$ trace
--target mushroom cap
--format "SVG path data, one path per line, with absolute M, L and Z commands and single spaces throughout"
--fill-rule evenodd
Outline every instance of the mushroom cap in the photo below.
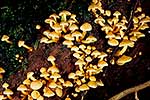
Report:
M 7 89 L 9 86 L 9 84 L 5 82 L 2 86 L 3 88 Z
M 106 38 L 115 38 L 115 34 L 113 34 L 110 30 L 110 33 L 109 31 L 105 37 Z
M 76 65 L 80 65 L 78 66 L 82 65 L 82 66 L 86 64 L 86 62 L 82 60 L 81 61 L 80 59 L 76 61 L 75 64 Z
M 59 73 L 59 69 L 55 66 L 52 66 L 48 68 L 47 72 L 56 73 L 54 72 Z
M 65 27 L 66 27 L 70 24 L 67 22 L 60 22 L 60 26 Z
M 118 16 L 122 14 L 118 11 L 116 11 L 113 13 L 113 16 L 119 17 Z
M 124 65 L 126 63 L 131 61 L 132 59 L 132 57 L 124 55 L 122 56 L 115 62 L 119 65 Z
M 50 77 L 51 78 L 56 78 L 56 79 L 61 77 L 61 75 L 57 73 L 53 73 Z
M 30 83 L 32 82 L 28 79 L 25 79 L 23 82 L 23 84 L 28 85 L 32 84 Z
M 49 61 L 53 61 L 53 62 L 57 59 L 53 56 L 51 55 L 46 59 Z
M 91 62 L 92 60 L 93 59 L 89 56 L 88 56 L 84 59 L 88 62 Z
M 33 77 L 34 73 L 35 72 L 28 72 L 27 75 L 27 79 L 30 79 L 28 78 Z
M 98 61 L 98 67 L 102 67 L 102 68 L 109 65 L 108 64 L 107 62 L 102 60 L 103 61 Z
M 20 47 L 22 47 L 23 46 L 25 42 L 21 40 L 19 40 L 18 45 Z
M 114 39 L 109 39 L 108 42 L 109 45 L 112 46 L 117 46 L 119 44 L 118 40 Z
M 97 17 L 94 21 L 97 25 L 99 22 L 105 23 L 105 19 L 102 17 L 101 16 Z
M 61 27 L 59 23 L 55 23 L 52 28 L 57 31 L 62 29 L 61 28 Z
M 94 50 L 91 54 L 91 56 L 94 56 L 96 58 L 98 55 L 99 57 L 101 53 L 97 50 Z
M 92 43 L 97 41 L 97 37 L 96 39 L 95 37 L 90 35 L 90 36 L 87 37 L 86 40 L 82 40 L 82 43 L 89 44 L 87 43 Z
M 43 83 L 39 80 L 35 80 L 37 81 L 32 81 L 30 85 L 30 88 L 34 90 L 39 90 L 43 85 Z
M 18 86 L 20 87 L 17 88 L 17 91 L 25 91 L 29 89 L 23 84 L 22 84 Z
M 47 71 L 47 68 L 43 67 L 41 67 L 40 72 L 43 73 Z
M 73 84 L 69 81 L 65 81 L 63 84 L 63 86 L 68 87 L 73 87 Z
M 83 84 L 79 87 L 80 91 L 84 91 L 89 90 L 89 88 L 87 84 Z
M 51 88 L 56 88 L 57 86 L 56 82 L 55 81 L 51 81 L 53 82 L 50 82 L 48 86 Z
M 41 26 L 40 25 L 36 25 L 36 29 L 39 29 L 37 30 L 41 29 Z
M 102 27 L 101 30 L 106 32 L 106 35 L 109 31 L 113 31 L 112 27 L 108 26 L 110 25 L 106 25 Z
M 78 76 L 83 76 L 84 75 L 82 71 L 78 70 L 77 69 L 75 73 L 77 77 Z
M 88 86 L 92 88 L 96 88 L 97 86 L 97 85 L 96 81 L 89 81 L 88 84 Z
M 72 72 L 70 74 L 69 72 L 68 78 L 71 79 L 75 79 L 76 74 Z
M 111 11 L 110 10 L 106 10 L 105 13 L 108 17 L 109 16 L 111 15 Z
M 32 91 L 31 93 L 31 97 L 34 99 L 36 99 L 40 97 L 41 96 L 39 92 L 37 91 Z
M 53 18 L 56 22 L 57 18 L 59 18 L 59 16 L 55 13 L 51 14 L 49 17 L 49 18 Z
M 4 90 L 3 94 L 8 95 L 13 95 L 13 91 L 9 89 L 5 89 L 5 92 Z
M 134 46 L 134 42 L 130 40 L 126 39 L 123 39 L 119 45 L 119 47 L 130 46 L 128 47 L 133 47 Z
M 71 46 L 75 44 L 73 42 L 69 40 L 65 40 L 63 43 L 63 45 Z
M 69 30 L 74 31 L 79 29 L 79 27 L 75 24 L 71 24 L 73 25 L 69 26 Z
M 70 15 L 72 14 L 68 11 L 66 10 L 64 10 L 60 12 L 59 15 L 59 16 Z
M 79 50 L 79 47 L 75 46 L 72 46 L 71 49 L 71 51 L 75 51 L 75 52 Z
M 84 31 L 82 32 L 91 31 L 92 29 L 92 27 L 90 23 L 86 22 L 84 23 L 80 26 L 80 30 Z
M 90 81 L 96 81 L 96 77 L 95 76 L 91 76 L 89 77 Z
M 95 82 L 98 84 L 96 85 L 100 86 L 104 86 L 103 82 L 100 80 L 99 80 Z
M 3 35 L 1 39 L 1 41 L 5 41 L 9 39 L 9 36 L 5 35 Z
M 63 36 L 65 37 L 64 38 L 67 40 L 73 41 L 74 40 L 74 36 L 73 38 L 72 34 L 67 34 Z
M 5 96 L 1 94 L 0 96 L 0 100 L 4 100 L 8 98 L 7 97 L 3 97 Z
M 45 86 L 43 90 L 44 94 L 42 94 L 46 97 L 51 97 L 55 95 L 55 94 L 50 88 L 46 87 Z
M 57 96 L 62 97 L 63 93 L 62 89 L 58 88 L 56 88 L 55 92 Z
M 40 39 L 40 43 L 49 43 L 49 39 L 47 37 L 43 37 Z
M 1 66 L 0 68 L 0 74 L 3 73 L 5 73 L 5 71 Z

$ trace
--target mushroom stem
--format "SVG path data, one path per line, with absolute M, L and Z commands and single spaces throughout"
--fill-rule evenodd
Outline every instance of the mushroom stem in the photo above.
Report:
M 82 36 L 80 40 L 84 39 L 84 38 L 86 34 L 86 32 L 82 32 Z
M 9 95 L 7 95 L 8 99 L 12 100 L 12 97 Z
M 31 48 L 33 47 L 30 47 L 24 44 L 23 47 L 29 50 L 30 51 L 34 50 Z
M 8 40 L 6 40 L 7 43 L 12 44 L 12 42 Z
M 121 51 L 116 55 L 118 56 L 123 55 L 127 49 L 128 46 L 124 46 Z

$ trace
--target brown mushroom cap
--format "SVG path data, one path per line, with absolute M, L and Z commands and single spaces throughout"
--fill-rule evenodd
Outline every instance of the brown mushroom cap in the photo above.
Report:
M 122 56 L 115 62 L 119 65 L 124 65 L 126 63 L 130 62 L 132 59 L 132 57 L 124 55 Z
M 35 80 L 37 81 L 32 81 L 30 85 L 30 88 L 34 90 L 39 90 L 43 85 L 43 83 L 39 80 Z

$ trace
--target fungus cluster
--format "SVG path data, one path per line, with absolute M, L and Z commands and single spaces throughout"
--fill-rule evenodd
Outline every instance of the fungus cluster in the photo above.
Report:
M 9 87 L 9 84 L 8 83 L 4 83 L 2 86 L 2 88 L 5 90 L 1 93 L 3 94 L 0 94 L 0 100 L 4 100 L 7 99 L 12 100 L 12 96 L 14 93 L 11 89 L 7 88 Z
M 145 15 L 146 14 L 142 13 L 142 8 L 138 6 L 133 16 L 133 21 L 132 19 L 133 25 L 131 28 L 128 28 L 129 22 L 126 17 L 121 14 L 121 12 L 117 11 L 113 12 L 109 10 L 104 10 L 102 6 L 101 0 L 93 0 L 91 4 L 88 8 L 88 11 L 91 11 L 94 15 L 96 17 L 94 21 L 97 24 L 101 27 L 101 30 L 105 32 L 105 38 L 108 39 L 108 45 L 110 45 L 112 49 L 114 47 L 119 47 L 119 50 L 115 53 L 115 57 L 111 60 L 118 60 L 115 62 L 119 65 L 123 65 L 128 62 L 132 60 L 133 59 L 125 54 L 127 52 L 128 48 L 133 48 L 135 44 L 136 41 L 140 38 L 145 36 L 143 32 L 142 34 L 142 30 L 144 30 L 149 27 L 147 23 L 150 22 L 150 17 Z M 117 62 L 120 62 L 121 61 L 119 60 L 123 60 L 121 64 Z M 127 59 L 130 58 L 130 60 Z
M 141 30 L 144 30 L 149 27 L 147 23 L 150 22 L 150 17 L 142 13 L 142 8 L 140 7 L 137 8 L 133 17 L 133 26 L 129 30 L 128 26 L 129 22 L 126 17 L 121 14 L 121 12 L 117 11 L 113 12 L 109 10 L 104 10 L 102 6 L 101 0 L 92 0 L 92 4 L 88 7 L 88 11 L 92 12 L 96 18 L 95 18 L 94 22 L 100 26 L 102 31 L 104 31 L 106 36 L 105 37 L 108 41 L 109 48 L 105 51 L 101 51 L 96 48 L 93 44 L 97 42 L 97 38 L 92 35 L 92 26 L 89 22 L 85 22 L 79 25 L 79 23 L 76 18 L 76 15 L 68 11 L 64 10 L 58 14 L 55 13 L 50 15 L 44 22 L 49 25 L 49 29 L 43 30 L 40 25 L 36 25 L 36 29 L 43 31 L 41 39 L 40 38 L 40 43 L 45 43 L 47 44 L 60 42 L 72 52 L 72 55 L 75 59 L 74 64 L 75 70 L 68 73 L 67 77 L 63 78 L 63 73 L 61 73 L 61 70 L 57 67 L 56 60 L 58 58 L 51 55 L 46 59 L 52 64 L 49 66 L 41 66 L 37 76 L 35 72 L 28 72 L 25 79 L 17 88 L 17 90 L 20 94 L 22 100 L 28 99 L 29 100 L 43 100 L 46 98 L 50 98 L 56 96 L 60 98 L 65 98 L 65 100 L 71 100 L 70 95 L 77 97 L 80 93 L 85 92 L 92 88 L 96 88 L 99 86 L 104 86 L 103 82 L 95 77 L 102 72 L 104 67 L 108 66 L 108 62 L 107 58 L 112 51 L 114 47 L 118 47 L 120 49 L 115 52 L 114 57 L 110 61 L 111 64 L 117 64 L 121 66 L 131 61 L 133 58 L 126 55 L 127 50 L 134 47 L 136 41 L 140 38 L 145 36 Z M 4 91 L 0 95 L 0 100 L 12 99 L 13 91 L 8 88 L 10 84 L 4 83 L 2 87 L 3 87 Z M 29 51 L 33 51 L 33 48 L 26 45 L 25 41 L 19 40 L 18 43 L 18 47 L 23 47 L 29 50 Z M 12 45 L 12 43 L 7 35 L 3 35 L 0 41 L 4 41 Z M 64 90 L 68 89 L 73 87 L 74 91 L 65 95 Z M 23 57 L 16 53 L 16 60 L 19 60 L 19 62 L 22 62 Z M 0 67 L 0 79 L 3 73 L 6 73 L 4 69 Z

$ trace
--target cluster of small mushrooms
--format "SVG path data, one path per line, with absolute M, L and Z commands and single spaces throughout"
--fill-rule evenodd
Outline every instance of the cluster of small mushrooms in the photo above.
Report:
M 110 61 L 111 64 L 116 64 L 113 62 L 115 62 L 119 65 L 123 65 L 126 63 L 131 61 L 133 57 L 127 56 L 126 52 L 128 51 L 128 48 L 133 48 L 135 44 L 135 43 L 139 38 L 144 37 L 146 36 L 140 31 L 144 30 L 149 27 L 147 23 L 150 22 L 150 17 L 145 15 L 146 14 L 142 13 L 142 8 L 138 6 L 134 14 L 133 19 L 133 26 L 134 27 L 130 28 L 127 27 L 129 23 L 125 16 L 122 15 L 120 11 L 111 12 L 111 10 L 104 10 L 102 7 L 102 5 L 101 0 L 92 0 L 92 2 L 90 6 L 88 7 L 88 11 L 91 11 L 94 15 L 96 17 L 94 21 L 94 22 L 100 26 L 102 31 L 104 31 L 106 35 L 105 38 L 108 39 L 108 45 L 112 46 L 109 49 L 108 47 L 108 52 L 111 52 L 112 47 L 119 47 L 120 49 L 115 53 L 115 57 L 113 57 Z
M 104 51 L 99 51 L 96 47 L 91 45 L 97 41 L 96 37 L 90 34 L 92 30 L 92 26 L 89 22 L 85 22 L 79 26 L 79 23 L 76 18 L 76 15 L 68 11 L 64 10 L 58 14 L 55 13 L 50 15 L 45 21 L 46 24 L 49 24 L 49 29 L 43 31 L 42 36 L 44 36 L 40 39 L 40 43 L 50 44 L 51 43 L 57 43 L 61 40 L 63 45 L 67 47 L 72 53 L 72 55 L 76 60 L 74 64 L 78 69 L 73 72 L 69 73 L 67 78 L 64 79 L 60 73 L 60 71 L 55 62 L 57 58 L 51 55 L 46 59 L 51 63 L 51 67 L 42 67 L 39 71 L 40 74 L 38 78 L 34 76 L 35 72 L 28 72 L 25 80 L 15 89 L 21 93 L 22 100 L 26 99 L 31 100 L 44 100 L 44 98 L 48 98 L 52 97 L 57 96 L 61 98 L 65 97 L 65 100 L 71 100 L 70 96 L 77 97 L 79 93 L 87 91 L 91 88 L 96 88 L 99 86 L 104 86 L 103 82 L 95 76 L 102 72 L 104 67 L 108 66 L 108 64 L 117 64 L 121 66 L 132 60 L 132 57 L 126 55 L 128 48 L 134 47 L 136 41 L 140 38 L 146 36 L 140 31 L 150 27 L 146 23 L 150 22 L 150 17 L 142 13 L 142 8 L 138 7 L 133 17 L 133 28 L 128 29 L 127 25 L 129 23 L 125 16 L 124 16 L 118 11 L 112 12 L 109 10 L 103 10 L 101 0 L 92 0 L 91 6 L 90 4 L 87 10 L 92 12 L 96 18 L 95 18 L 94 22 L 100 26 L 102 31 L 104 31 L 106 35 L 105 38 L 108 39 L 108 43 L 109 47 L 106 52 Z M 13 91 L 8 88 L 9 84 L 4 82 L 3 86 L 4 90 L 2 94 L 0 94 L 0 100 L 12 99 Z M 110 63 L 108 63 L 107 57 L 112 50 L 113 47 L 119 47 L 120 49 L 116 52 L 114 56 L 110 61 Z M 23 47 L 29 50 L 30 52 L 33 51 L 33 48 L 26 45 L 24 41 L 20 40 L 18 43 L 18 47 Z M 10 44 L 12 44 L 7 35 L 3 35 L 0 41 L 4 41 Z M 66 96 L 63 90 L 68 88 L 74 88 L 74 91 Z M 22 61 L 23 58 L 20 57 L 19 54 L 16 54 L 16 60 Z M 6 71 L 2 69 L 4 68 L 0 68 L 0 77 Z M 36 24 L 36 29 L 40 30 L 41 26 Z M 96 63 L 92 63 L 95 58 L 97 61 Z

